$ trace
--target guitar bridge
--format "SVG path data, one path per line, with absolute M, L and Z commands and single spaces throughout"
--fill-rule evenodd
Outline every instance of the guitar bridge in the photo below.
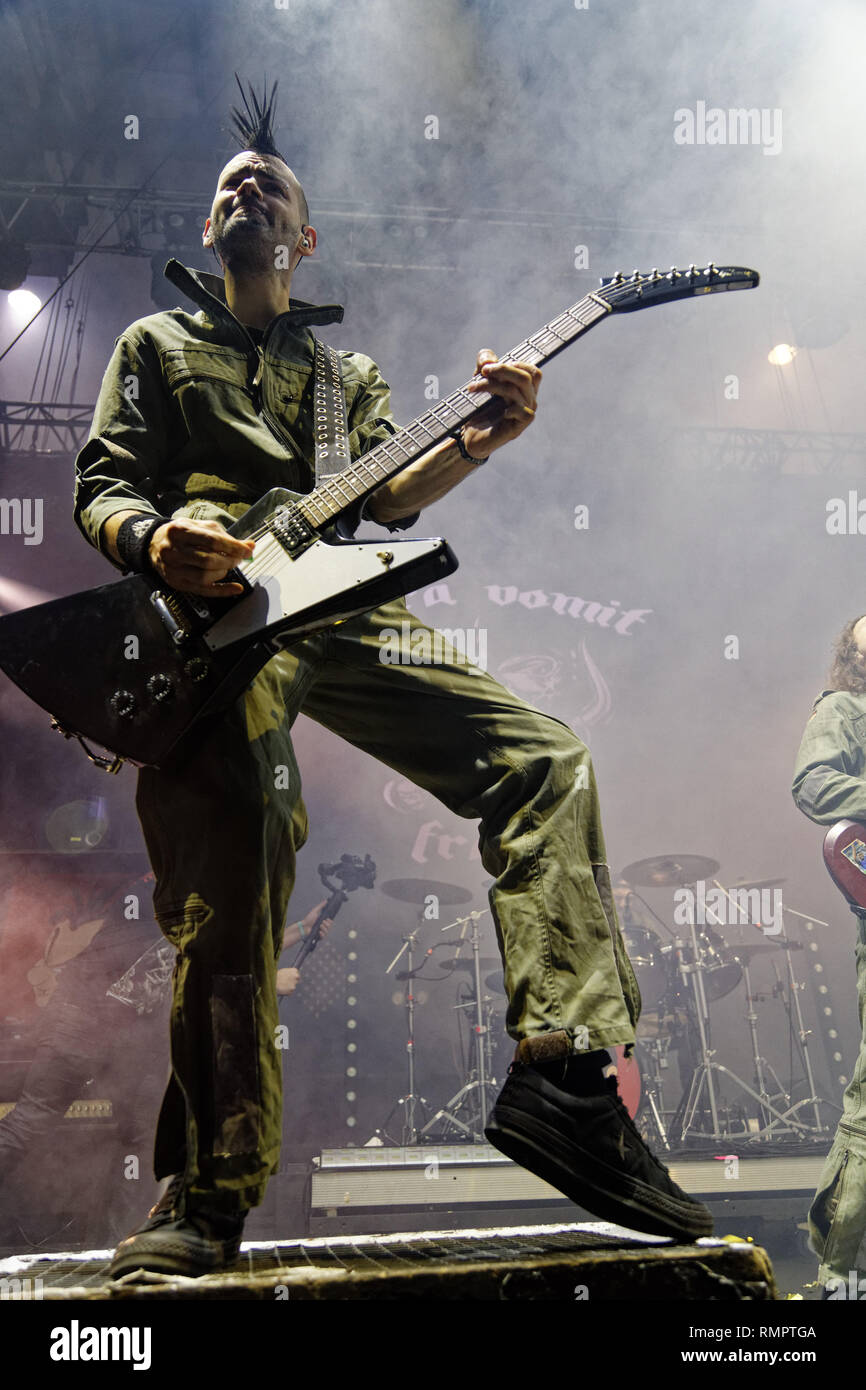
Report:
M 192 627 L 189 616 L 182 603 L 176 595 L 157 589 L 151 593 L 150 601 L 169 633 L 174 643 L 180 645 L 192 635 Z

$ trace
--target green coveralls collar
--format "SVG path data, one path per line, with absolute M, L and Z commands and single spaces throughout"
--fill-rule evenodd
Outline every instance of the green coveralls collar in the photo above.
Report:
M 220 276 L 185 266 L 173 257 L 167 263 L 164 269 L 165 277 L 195 303 L 213 317 L 240 329 L 249 338 L 247 330 L 226 304 L 224 279 Z M 336 304 L 317 306 L 298 299 L 293 299 L 289 310 L 277 316 L 269 326 L 269 331 L 275 324 L 285 322 L 287 326 L 302 328 L 314 324 L 324 324 L 342 321 L 344 312 L 343 306 Z

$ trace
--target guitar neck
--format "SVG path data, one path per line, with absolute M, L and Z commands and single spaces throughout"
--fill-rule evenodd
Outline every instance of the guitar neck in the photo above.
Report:
M 492 399 L 492 393 L 484 391 L 469 392 L 464 385 L 339 473 L 327 479 L 297 503 L 298 509 L 312 525 L 321 526 L 332 521 L 349 506 L 370 494 L 433 447 L 443 441 Z M 611 306 L 595 294 L 591 293 L 528 338 L 522 341 L 499 360 L 507 362 L 526 362 L 537 366 L 550 360 L 611 311 Z M 472 381 L 483 379 L 477 374 Z

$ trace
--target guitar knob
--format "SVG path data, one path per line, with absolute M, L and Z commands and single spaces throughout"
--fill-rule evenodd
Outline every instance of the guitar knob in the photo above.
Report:
M 184 673 L 188 678 L 194 682 L 198 682 L 204 679 L 208 675 L 210 667 L 208 663 L 201 658 L 195 657 L 184 664 Z
M 133 692 L 121 689 L 114 692 L 109 701 L 110 707 L 119 718 L 129 718 L 135 713 L 137 703 Z
M 147 685 L 147 691 L 155 701 L 164 701 L 170 697 L 173 693 L 173 684 L 171 678 L 162 672 L 149 678 Z

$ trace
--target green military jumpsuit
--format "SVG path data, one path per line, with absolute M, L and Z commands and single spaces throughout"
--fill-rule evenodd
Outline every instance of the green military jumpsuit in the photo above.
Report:
M 866 1271 L 866 1261 L 860 1247 L 866 1231 L 866 914 L 856 913 L 855 952 L 861 1039 L 857 1060 L 843 1098 L 843 1114 L 819 1180 L 809 1215 L 810 1242 L 820 1260 L 819 1283 L 838 1290 L 842 1279 L 847 1294 L 851 1272 L 861 1277 Z M 815 703 L 798 752 L 793 787 L 794 801 L 807 816 L 823 826 L 844 819 L 866 822 L 866 695 L 837 691 L 823 691 Z
M 156 1134 L 155 1176 L 184 1173 L 191 1192 L 245 1208 L 258 1204 L 278 1163 L 281 1122 L 281 1067 L 275 975 L 298 852 L 309 830 L 290 730 L 300 711 L 438 797 L 454 814 L 478 820 L 481 862 L 493 878 L 490 906 L 504 960 L 508 1031 L 516 1040 L 561 1028 L 589 1049 L 632 1043 L 641 999 L 624 947 L 611 894 L 595 781 L 588 751 L 565 724 L 530 707 L 450 649 L 436 666 L 383 663 L 383 629 L 428 629 L 400 600 L 305 640 L 273 658 L 225 716 L 202 727 L 171 766 L 140 770 L 136 803 L 156 880 L 154 910 L 162 931 L 176 949 L 171 1028 L 171 1075 Z M 106 554 L 101 528 L 112 513 L 128 509 L 230 523 L 273 486 L 308 492 L 313 484 L 311 323 L 339 321 L 340 307 L 313 308 L 298 301 L 269 324 L 260 347 L 226 306 L 222 280 L 169 262 L 166 275 L 200 307 L 194 315 L 178 309 L 139 319 L 118 340 L 101 388 L 90 438 L 77 459 L 75 517 L 87 539 Z M 388 387 L 369 357 L 341 350 L 352 457 L 363 454 L 394 431 Z

